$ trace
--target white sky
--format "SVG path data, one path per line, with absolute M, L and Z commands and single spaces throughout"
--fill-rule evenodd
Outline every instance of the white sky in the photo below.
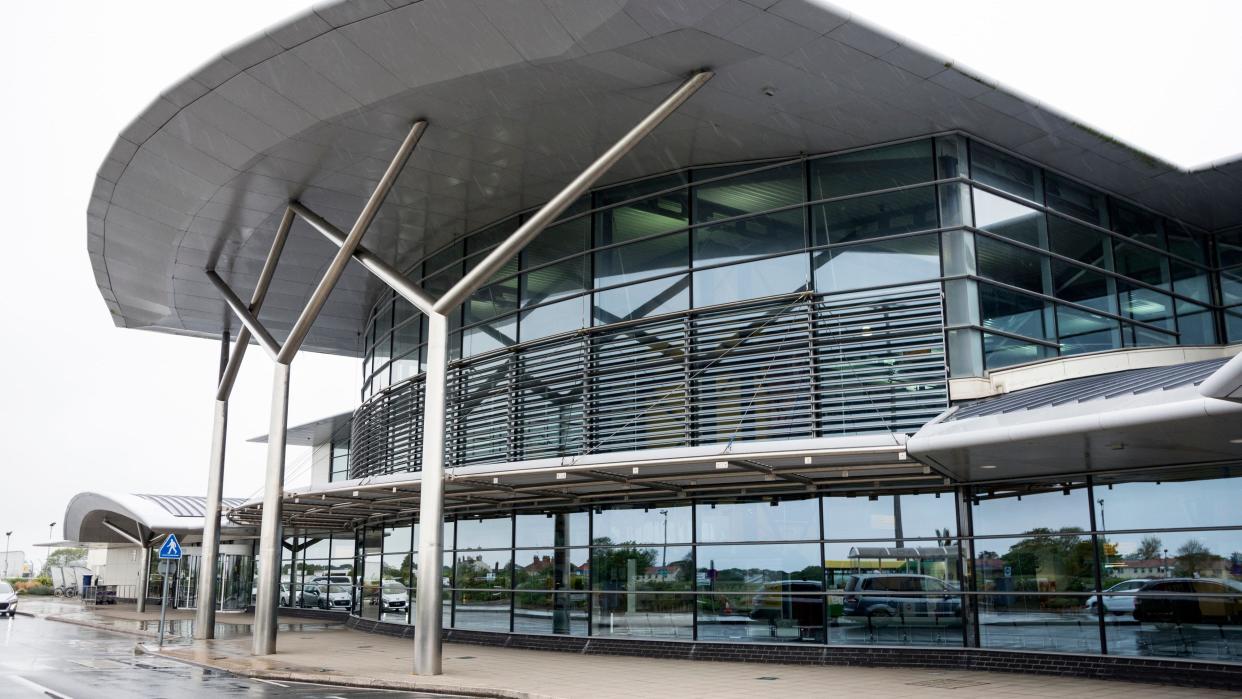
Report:
M 48 539 L 48 522 L 60 522 L 69 497 L 82 490 L 195 494 L 204 493 L 218 343 L 114 328 L 95 287 L 86 252 L 85 212 L 95 172 L 116 136 L 156 95 L 226 47 L 299 11 L 306 3 L 286 0 L 186 2 L 128 0 L 124 2 L 10 3 L 5 7 L 7 35 L 0 44 L 0 126 L 4 147 L 0 194 L 9 247 L 0 275 L 0 441 L 0 533 L 13 529 L 12 548 L 43 558 L 30 544 Z M 1242 152 L 1242 60 L 1232 42 L 1242 21 L 1242 2 L 1191 0 L 1172 6 L 1141 1 L 1008 3 L 981 0 L 848 0 L 836 4 L 1178 165 L 1196 165 Z M 250 353 L 232 400 L 226 495 L 247 496 L 261 487 L 264 447 L 243 440 L 266 431 L 270 365 L 260 352 Z M 352 408 L 357 403 L 360 369 L 356 360 L 304 354 L 294 364 L 290 419 L 294 424 Z M 288 471 L 294 474 L 309 457 L 306 449 L 292 449 Z

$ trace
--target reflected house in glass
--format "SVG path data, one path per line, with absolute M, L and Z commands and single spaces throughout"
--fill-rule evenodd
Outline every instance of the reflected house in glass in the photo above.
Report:
M 709 66 L 712 79 L 447 314 L 445 463 L 441 621 L 448 634 L 496 644 L 521 634 L 564 645 L 645 640 L 825 647 L 823 658 L 862 658 L 875 645 L 1006 657 L 1009 651 L 1055 651 L 1100 659 L 1174 656 L 1227 664 L 1242 661 L 1242 621 L 1152 623 L 1102 612 L 1117 581 L 1179 575 L 1223 582 L 1178 593 L 1196 604 L 1216 603 L 1242 576 L 1242 359 L 1242 213 L 1236 160 L 1185 173 L 829 7 L 799 1 L 687 3 L 658 0 L 511 3 L 341 3 L 319 8 L 219 59 L 159 98 L 119 139 L 100 172 L 88 212 L 88 246 L 99 289 L 118 326 L 227 339 L 237 327 L 203 269 L 239 291 L 254 288 L 288 202 L 347 229 L 411 120 L 425 117 L 429 127 L 364 236 L 364 251 L 436 299 L 468 275 L 691 72 Z M 416 616 L 431 322 L 410 301 L 359 265 L 349 265 L 306 338 L 306 349 L 360 358 L 362 387 L 357 409 L 270 436 L 313 448 L 311 486 L 284 488 L 280 603 L 296 611 L 347 589 L 329 608 L 358 628 L 410 635 Z M 293 326 L 334 246 L 326 244 L 296 215 L 257 321 L 282 339 Z M 262 497 L 231 509 L 232 523 L 260 526 Z

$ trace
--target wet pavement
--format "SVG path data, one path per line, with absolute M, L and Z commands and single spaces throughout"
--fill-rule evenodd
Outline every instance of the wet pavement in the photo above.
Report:
M 26 616 L 0 620 L 0 697 L 18 699 L 30 698 L 99 699 L 227 697 L 231 696 L 251 698 L 353 699 L 436 698 L 434 694 L 358 689 L 244 678 L 221 671 L 204 669 L 165 658 L 135 653 L 136 639 L 116 633 Z

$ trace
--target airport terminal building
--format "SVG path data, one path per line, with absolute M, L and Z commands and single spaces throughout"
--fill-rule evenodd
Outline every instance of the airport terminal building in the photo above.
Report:
M 359 629 L 414 636 L 421 617 L 455 640 L 633 654 L 780 658 L 801 662 L 1022 662 L 1034 651 L 1059 670 L 1095 672 L 1117 658 L 1182 659 L 1184 671 L 1242 677 L 1242 209 L 1242 161 L 1185 172 L 848 15 L 806 0 L 423 2 L 341 2 L 306 14 L 232 49 L 159 97 L 119 138 L 100 171 L 88 214 L 88 246 L 100 290 L 117 326 L 231 341 L 242 332 L 221 386 L 252 335 L 276 361 L 268 492 L 228 510 L 228 520 L 269 538 L 257 547 L 259 616 L 275 603 L 340 611 Z M 286 430 L 278 393 L 298 348 L 358 357 L 364 385 L 354 412 Z M 285 441 L 316 446 L 312 485 L 280 488 Z M 264 554 L 283 558 L 264 579 Z

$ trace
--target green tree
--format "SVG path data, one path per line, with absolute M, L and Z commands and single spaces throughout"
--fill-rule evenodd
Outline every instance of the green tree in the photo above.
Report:
M 1174 575 L 1187 577 L 1210 569 L 1212 563 L 1216 557 L 1203 542 L 1196 539 L 1189 539 L 1177 549 Z
M 1156 559 L 1160 557 L 1163 546 L 1162 540 L 1158 536 L 1150 535 L 1143 538 L 1140 542 L 1134 554 L 1135 558 L 1139 560 L 1145 560 Z
M 1013 546 L 1000 558 L 1012 567 L 1018 590 L 1037 591 L 1040 582 L 1047 582 L 1055 586 L 1055 591 L 1084 591 L 1094 588 L 1094 557 L 1091 541 L 1082 537 L 1080 528 L 1064 528 L 1056 531 L 1046 528 L 1037 528 L 1027 532 L 1024 539 Z
M 71 548 L 60 548 L 56 549 L 49 554 L 40 572 L 40 576 L 49 576 L 51 567 L 67 566 L 84 563 L 87 553 L 87 549 L 80 547 L 73 547 Z

